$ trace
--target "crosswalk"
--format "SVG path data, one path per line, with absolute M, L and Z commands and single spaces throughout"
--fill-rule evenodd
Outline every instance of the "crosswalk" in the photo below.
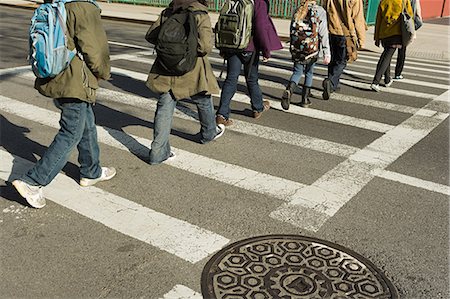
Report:
M 232 142 L 239 136 L 246 136 L 297 149 L 316 152 L 339 160 L 312 182 L 278 176 L 265 167 L 264 163 L 255 169 L 234 161 L 224 161 L 217 157 L 210 157 L 197 152 L 193 148 L 172 147 L 177 154 L 176 159 L 165 164 L 176 170 L 198 176 L 199 180 L 212 180 L 226 186 L 281 200 L 282 204 L 268 215 L 271 219 L 313 232 L 317 231 L 374 178 L 379 177 L 450 196 L 449 186 L 428 181 L 387 170 L 388 166 L 428 135 L 448 118 L 450 101 L 449 84 L 450 64 L 442 62 L 408 59 L 404 73 L 407 78 L 389 88 L 382 88 L 383 99 L 368 90 L 378 58 L 376 54 L 363 52 L 356 63 L 349 65 L 342 79 L 342 84 L 350 88 L 359 89 L 359 93 L 351 94 L 341 93 L 333 94 L 332 101 L 343 106 L 352 105 L 358 108 L 345 113 L 324 109 L 321 104 L 307 109 L 292 104 L 288 111 L 283 111 L 278 98 L 270 98 L 271 107 L 287 117 L 328 126 L 337 126 L 343 130 L 358 130 L 364 135 L 370 135 L 370 141 L 363 145 L 302 133 L 265 122 L 261 123 L 250 118 L 236 117 L 234 125 L 228 128 L 226 134 L 228 142 Z M 206 228 L 158 211 L 158 207 L 148 207 L 98 187 L 81 188 L 72 179 L 61 173 L 51 184 L 44 189 L 47 199 L 116 231 L 164 251 L 192 264 L 200 262 L 233 240 L 233 236 L 223 232 L 218 233 Z M 150 47 L 110 41 L 110 46 L 123 49 L 122 53 L 111 56 L 113 77 L 122 77 L 143 84 L 147 77 L 147 72 L 156 57 Z M 19 95 L 2 95 L 0 97 L 0 109 L 6 118 L 12 116 L 28 120 L 45 127 L 58 128 L 59 113 L 46 107 L 40 102 L 27 101 Z M 109 127 L 98 125 L 98 142 L 121 151 L 122 155 L 133 155 L 143 158 L 147 157 L 151 142 L 151 136 L 144 137 Z M 262 87 L 281 95 L 292 68 L 287 48 L 275 53 L 269 64 L 260 65 Z M 126 105 L 131 110 L 147 111 L 151 116 L 156 109 L 156 98 L 150 98 L 115 88 L 103 87 L 98 90 L 98 101 L 103 105 Z M 29 168 L 32 163 L 4 149 L 0 149 L 0 178 L 5 181 L 10 181 Z M 15 79 L 26 81 L 23 88 L 31 90 L 34 77 L 28 65 L 0 70 L 2 82 Z M 182 121 L 195 124 L 199 114 L 188 103 L 180 102 L 175 113 L 175 124 Z M 177 284 L 162 298 L 201 298 L 200 294 L 183 285 Z M 215 50 L 210 59 L 217 77 L 220 73 L 223 61 Z M 313 84 L 318 87 L 326 74 L 326 67 L 318 64 Z M 248 107 L 249 97 L 242 92 L 238 92 L 233 99 L 233 104 Z M 399 96 L 417 98 L 422 104 L 399 100 Z M 383 113 L 396 115 L 385 123 Z M 378 113 L 358 114 L 359 110 L 363 111 L 373 109 Z M 315 97 L 320 98 L 321 92 L 317 88 L 312 92 Z M 269 80 L 269 76 L 281 76 L 282 80 Z M 238 83 L 246 85 L 242 75 Z M 216 104 L 220 95 L 213 95 Z M 365 90 L 368 98 L 362 96 Z M 84 198 L 82 205 L 79 198 Z

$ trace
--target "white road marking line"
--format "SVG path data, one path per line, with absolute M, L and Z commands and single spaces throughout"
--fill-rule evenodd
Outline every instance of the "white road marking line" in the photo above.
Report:
M 400 82 L 416 85 L 428 87 L 432 87 L 442 89 L 447 89 L 450 87 L 446 84 L 441 84 L 430 82 L 426 82 L 419 80 L 408 79 L 404 79 Z M 259 64 L 259 69 L 264 70 L 270 72 L 274 72 L 282 74 L 291 75 L 293 71 L 277 68 L 271 67 L 263 64 Z M 348 74 L 372 79 L 376 70 L 373 70 L 374 74 L 368 74 L 366 73 L 353 71 L 346 69 L 343 74 Z M 272 60 L 278 64 L 290 67 L 294 66 L 292 62 L 287 62 L 281 59 L 273 58 Z M 320 69 L 327 70 L 326 66 L 316 65 L 315 69 L 316 68 Z M 320 78 L 322 79 L 326 76 L 315 74 L 315 80 Z M 383 91 L 389 92 L 393 89 L 392 85 L 389 89 Z M 350 82 L 355 82 L 353 81 L 346 79 Z M 349 86 L 352 86 L 351 83 L 348 83 Z M 450 74 L 447 71 L 446 75 Z M 217 59 L 216 57 L 212 59 Z
M 45 197 L 54 202 L 121 233 L 149 244 L 192 263 L 200 261 L 227 244 L 229 239 L 184 221 L 155 211 L 129 200 L 95 187 L 82 188 L 72 179 L 59 173 L 53 182 L 44 188 Z M 3 180 L 11 181 L 23 174 L 23 172 L 32 167 L 33 163 L 0 149 L 1 170 L 0 175 Z
M 384 92 L 390 93 L 410 96 L 428 99 L 432 99 L 437 96 L 433 94 L 411 91 L 402 89 L 393 88 L 392 86 L 388 88 L 381 86 L 381 90 Z M 356 87 L 362 89 L 372 92 L 370 88 L 370 84 L 368 83 L 359 82 L 346 79 L 341 79 L 340 81 L 341 83 L 352 87 Z M 264 70 L 270 73 L 276 73 L 290 76 L 293 72 L 284 69 L 280 69 L 261 64 L 258 69 Z M 261 86 L 269 87 L 284 90 L 286 86 L 280 83 L 262 79 L 258 79 Z M 154 58 L 139 57 L 137 56 L 133 57 L 130 53 L 128 57 L 127 55 L 127 60 L 137 62 L 149 64 L 149 68 L 154 61 Z M 403 79 L 406 80 L 410 80 L 407 82 L 415 82 L 420 85 L 428 86 L 427 82 L 417 81 L 419 80 Z M 312 79 L 322 81 L 325 76 L 320 75 L 316 74 Z M 220 76 L 220 71 L 212 70 L 217 78 Z M 238 82 L 245 83 L 245 79 L 241 76 L 239 76 Z M 450 86 L 439 84 L 444 89 L 448 89 Z M 210 61 L 219 60 L 221 59 L 209 57 Z
M 450 69 L 450 65 L 448 61 L 422 58 L 412 57 L 407 57 L 406 62 L 409 63 L 418 63 L 426 67 L 435 66 L 446 68 Z M 358 58 L 357 63 L 363 58 L 373 59 L 378 61 L 381 54 L 381 52 L 359 51 L 358 54 Z M 286 55 L 286 59 L 289 60 L 291 55 L 289 49 L 289 44 L 284 49 L 275 51 L 272 53 L 280 53 L 280 55 Z M 394 62 L 397 56 L 397 55 L 392 58 Z M 395 63 L 391 63 L 391 66 L 395 66 Z
M 409 56 L 405 65 L 405 69 L 411 69 L 423 71 L 434 71 L 434 69 L 430 70 L 430 66 L 435 67 L 447 69 L 447 71 L 435 70 L 440 73 L 448 74 L 450 70 L 450 66 L 447 62 L 443 61 L 429 60 L 422 58 L 409 58 Z M 376 65 L 381 53 L 359 52 L 358 53 L 359 58 L 358 58 L 357 62 L 361 62 L 368 63 Z M 153 46 L 150 45 L 147 47 L 119 42 L 109 41 L 109 44 L 131 48 L 149 50 L 153 50 Z M 292 59 L 290 57 L 289 46 L 288 46 L 281 50 L 274 51 L 274 53 L 278 53 L 282 55 L 286 55 L 286 57 L 279 60 L 284 61 L 289 61 Z M 212 54 L 219 55 L 219 49 L 213 48 Z M 411 67 L 412 64 L 418 65 L 422 66 L 422 67 Z M 391 62 L 391 66 L 395 66 L 395 64 Z M 272 57 L 271 59 L 280 59 L 278 58 Z M 423 68 L 423 66 L 427 67 L 428 68 Z M 364 58 L 368 59 L 370 60 L 365 60 Z
M 393 128 L 394 126 L 370 120 L 361 119 L 354 117 L 309 108 L 307 109 L 293 105 L 286 113 L 290 113 L 318 119 L 356 127 L 377 132 L 385 132 Z M 121 68 L 113 67 L 111 71 L 115 74 L 132 78 L 137 80 L 146 81 L 147 78 L 147 74 L 126 70 Z M 249 103 L 249 98 L 245 94 L 236 93 L 232 100 L 245 103 Z M 265 86 L 272 85 L 276 86 L 278 88 L 284 87 L 283 85 L 263 80 L 259 80 L 260 84 Z M 272 107 L 282 110 L 281 103 L 277 101 L 271 101 Z M 245 82 L 245 78 L 240 77 L 238 82 Z M 216 76 L 220 72 L 214 71 Z
M 316 151 L 338 156 L 343 157 L 347 157 L 359 150 L 359 148 L 325 140 L 269 127 L 242 121 L 235 119 L 233 126 L 227 127 L 227 131 L 232 131 L 282 143 L 309 149 Z M 97 93 L 99 98 L 97 102 L 101 103 L 102 99 L 119 103 L 131 105 L 152 111 L 156 111 L 156 99 L 152 100 L 146 98 L 120 92 L 113 91 L 106 89 L 99 89 Z M 178 102 L 174 115 L 179 118 L 193 121 L 198 119 L 198 113 Z
M 289 110 L 284 112 L 309 117 L 331 122 L 352 126 L 377 132 L 383 133 L 394 127 L 391 125 L 369 120 L 361 119 L 354 117 L 313 109 L 306 109 L 292 105 Z M 147 74 L 137 72 L 115 67 L 113 67 L 112 72 L 117 75 L 128 77 L 145 82 L 147 78 Z M 240 93 L 236 93 L 232 100 L 248 104 L 249 100 L 248 96 Z M 259 80 L 261 84 L 267 86 L 268 84 L 272 85 L 276 85 L 277 88 L 284 88 L 284 85 L 263 80 Z M 282 110 L 281 103 L 277 101 L 270 101 L 272 107 Z M 245 78 L 239 77 L 239 82 L 245 83 Z M 21 68 L 20 71 L 24 71 Z M 213 72 L 217 73 L 219 72 L 215 71 Z M 340 81 L 344 83 L 344 80 Z
M 434 100 L 424 108 L 424 110 L 420 110 L 408 119 L 385 134 L 325 174 L 311 185 L 302 189 L 290 199 L 292 200 L 271 213 L 271 217 L 297 226 L 316 231 L 331 217 L 373 179 L 375 171 L 379 169 L 383 170 L 426 136 L 447 118 L 450 114 L 437 112 L 433 113 L 426 109 L 428 105 L 433 105 Z M 448 97 L 449 90 L 437 98 Z
M 17 75 L 21 73 L 26 73 L 26 72 L 30 73 L 31 72 L 31 68 L 30 65 L 24 65 L 26 66 L 12 67 L 13 68 L 0 69 L 0 76 L 3 76 L 8 75 L 13 76 Z
M 172 161 L 164 163 L 176 168 L 227 184 L 257 193 L 269 196 L 282 200 L 288 200 L 289 197 L 305 186 L 304 184 L 281 178 L 217 160 L 172 147 L 172 150 L 177 153 L 177 158 Z M 97 126 L 98 141 L 122 150 L 128 151 L 140 157 L 147 157 L 151 144 L 151 140 L 127 134 L 124 132 L 109 128 Z M 29 119 L 44 125 L 55 128 L 59 128 L 59 113 L 47 110 L 6 97 L 0 95 L 0 110 L 24 118 Z
M 335 100 L 353 103 L 368 106 L 389 110 L 396 111 L 404 113 L 413 114 L 421 108 L 412 107 L 398 104 L 394 104 L 386 102 L 346 95 L 335 93 L 333 96 L 333 100 Z M 140 55 L 151 55 L 153 54 L 147 51 L 143 51 L 141 52 L 136 52 L 132 54 L 125 54 L 115 55 L 111 56 L 111 60 L 127 59 L 148 64 L 152 64 L 153 60 L 144 57 L 140 57 Z M 314 90 L 313 93 L 316 96 L 321 96 L 321 93 Z M 323 80 L 323 77 L 316 77 L 317 80 Z
M 417 178 L 390 171 L 377 169 L 373 171 L 373 174 L 378 177 L 408 185 L 422 189 L 425 189 L 430 191 L 439 193 L 450 196 L 450 186 L 448 186 Z
M 334 142 L 286 131 L 251 123 L 235 119 L 233 126 L 227 128 L 227 130 L 233 131 L 257 137 L 275 141 L 316 151 L 342 157 L 347 157 L 359 150 L 359 148 Z M 100 88 L 97 91 L 98 103 L 101 103 L 103 99 L 114 102 L 131 105 L 152 111 L 156 111 L 156 99 L 153 100 L 131 94 Z M 183 119 L 190 120 L 198 120 L 198 113 L 178 103 L 173 116 Z M 30 71 L 26 72 L 21 72 L 20 77 L 25 78 L 32 79 L 34 75 Z
M 131 48 L 141 49 L 146 50 L 151 50 L 154 48 L 152 47 L 146 47 L 132 44 L 122 43 L 123 42 L 108 41 L 109 44 L 113 45 L 126 47 Z
M 164 295 L 164 297 L 160 299 L 203 299 L 202 295 L 185 286 L 181 285 L 175 285 L 171 291 Z

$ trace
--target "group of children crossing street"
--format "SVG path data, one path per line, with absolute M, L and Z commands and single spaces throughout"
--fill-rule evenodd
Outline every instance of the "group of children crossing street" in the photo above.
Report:
M 223 135 L 227 126 L 233 125 L 230 108 L 231 101 L 237 90 L 239 76 L 243 67 L 253 118 L 257 119 L 270 109 L 270 102 L 264 100 L 258 81 L 260 62 L 268 62 L 272 52 L 283 48 L 269 13 L 270 2 L 266 0 L 230 0 L 225 2 L 213 32 L 208 10 L 208 0 L 173 0 L 146 33 L 145 39 L 154 46 L 157 55 L 149 73 L 146 85 L 151 91 L 159 95 L 154 119 L 153 140 L 147 161 L 153 165 L 176 158 L 169 141 L 175 107 L 178 100 L 189 98 L 196 104 L 200 123 L 200 143 L 205 144 L 215 140 Z M 111 167 L 101 167 L 94 115 L 92 108 L 95 102 L 99 79 L 107 80 L 110 76 L 110 63 L 107 37 L 101 23 L 100 10 L 95 1 L 57 0 L 45 7 L 50 12 L 59 3 L 66 12 L 61 32 L 67 32 L 68 49 L 76 53 L 61 72 L 53 76 L 42 76 L 35 71 L 37 78 L 34 86 L 42 95 L 53 98 L 61 112 L 60 129 L 43 157 L 22 177 L 13 181 L 13 185 L 32 207 L 41 208 L 45 206 L 45 199 L 41 188 L 50 183 L 65 165 L 72 150 L 77 147 L 80 166 L 80 186 L 87 186 L 113 178 L 117 171 Z M 366 27 L 362 0 L 322 0 L 320 6 L 317 0 L 302 0 L 293 13 L 290 28 L 290 49 L 293 65 L 292 75 L 281 97 L 282 108 L 288 110 L 295 90 L 303 77 L 301 107 L 311 106 L 310 92 L 315 64 L 320 59 L 323 64 L 328 66 L 327 76 L 322 83 L 323 90 L 322 98 L 327 101 L 340 87 L 340 78 L 348 62 L 356 60 L 358 50 L 364 48 Z M 378 12 L 374 41 L 384 47 L 371 88 L 379 92 L 379 83 L 384 74 L 385 87 L 392 83 L 389 68 L 392 56 L 396 50 L 400 51 L 394 79 L 401 79 L 406 45 L 402 44 L 400 22 L 399 18 L 404 9 L 411 14 L 421 15 L 418 0 L 404 0 L 381 0 Z M 226 75 L 221 90 L 208 58 L 215 44 L 226 63 Z M 31 36 L 33 41 L 30 51 L 34 71 L 39 69 L 40 48 L 36 46 L 44 42 L 37 36 Z M 214 111 L 212 95 L 220 93 L 218 109 Z

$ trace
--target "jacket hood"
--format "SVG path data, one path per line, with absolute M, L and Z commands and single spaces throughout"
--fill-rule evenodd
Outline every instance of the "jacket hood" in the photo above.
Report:
M 194 3 L 198 2 L 199 3 L 205 6 L 207 6 L 207 0 L 173 0 L 171 3 L 173 10 L 174 11 L 178 10 L 179 8 L 186 9 Z

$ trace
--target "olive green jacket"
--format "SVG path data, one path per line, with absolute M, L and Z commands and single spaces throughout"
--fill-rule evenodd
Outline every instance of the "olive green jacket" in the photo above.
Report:
M 374 36 L 374 40 L 377 41 L 390 37 L 395 36 L 401 36 L 401 18 L 400 18 L 404 5 L 409 15 L 414 16 L 413 11 L 409 0 L 382 0 L 379 5 L 377 11 L 375 29 Z
M 181 76 L 174 76 L 162 75 L 165 73 L 160 68 L 158 63 L 153 64 L 146 83 L 147 87 L 152 91 L 159 94 L 167 92 L 171 90 L 174 96 L 177 100 L 187 98 L 202 92 L 209 94 L 218 94 L 220 90 L 215 76 L 212 70 L 207 54 L 211 53 L 213 44 L 212 41 L 212 28 L 210 18 L 207 12 L 207 7 L 196 1 L 190 4 L 189 9 L 193 11 L 204 11 L 205 13 L 196 14 L 195 17 L 197 22 L 199 38 L 198 39 L 198 54 L 197 61 L 193 69 L 187 73 Z M 146 40 L 151 41 L 152 32 L 157 29 L 161 24 L 161 15 L 156 22 L 150 27 L 146 35 Z
M 110 78 L 110 65 L 108 44 L 106 35 L 101 22 L 100 9 L 92 3 L 84 2 L 74 2 L 65 4 L 67 13 L 67 28 L 69 33 L 68 44 L 69 49 L 77 48 L 79 55 L 83 57 L 82 61 L 78 55 L 73 59 L 68 67 L 64 71 L 53 78 L 37 78 L 35 82 L 35 87 L 42 95 L 53 98 L 74 98 L 91 103 L 95 102 L 96 96 L 96 89 L 98 89 L 98 78 L 106 80 Z

